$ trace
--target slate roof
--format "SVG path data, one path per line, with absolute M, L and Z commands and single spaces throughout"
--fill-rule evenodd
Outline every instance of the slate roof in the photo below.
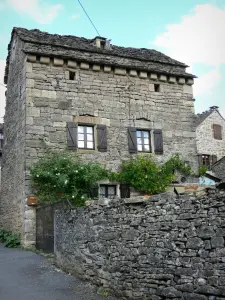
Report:
M 79 61 L 88 62 L 93 64 L 98 63 L 104 65 L 116 66 L 129 69 L 135 68 L 136 69 L 151 72 L 155 72 L 166 75 L 179 76 L 187 78 L 195 78 L 196 76 L 192 74 L 186 73 L 186 69 L 187 65 L 172 58 L 158 51 L 144 48 L 140 48 L 122 47 L 110 44 L 110 48 L 102 49 L 95 46 L 95 39 L 90 39 L 68 35 L 64 35 L 50 34 L 36 29 L 30 30 L 18 27 L 13 28 L 11 41 L 8 47 L 8 54 L 5 75 L 5 83 L 7 83 L 8 69 L 8 63 L 10 56 L 12 41 L 15 33 L 24 43 L 22 51 L 32 54 L 54 57 L 60 57 L 66 59 L 73 59 Z
M 221 117 L 222 118 L 224 119 L 222 115 L 220 113 L 217 106 L 215 109 L 213 106 L 212 108 L 211 108 L 208 110 L 196 115 L 195 123 L 197 127 L 198 126 L 207 118 L 215 111 L 217 111 L 217 112 Z
M 105 49 L 97 48 L 94 44 L 94 39 L 90 39 L 68 35 L 64 35 L 50 34 L 36 29 L 32 30 L 28 30 L 23 28 L 14 28 L 13 31 L 16 32 L 23 41 L 30 42 L 38 44 L 42 44 L 51 45 L 80 50 L 91 52 L 103 53 L 122 57 L 126 57 L 138 59 L 142 60 L 153 61 L 185 67 L 188 67 L 185 64 L 169 57 L 159 51 L 143 48 L 119 47 L 121 46 L 111 45 L 110 49 Z

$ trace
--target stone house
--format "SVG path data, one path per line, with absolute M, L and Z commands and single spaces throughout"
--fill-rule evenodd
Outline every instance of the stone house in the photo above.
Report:
M 212 106 L 209 110 L 197 115 L 196 118 L 196 133 L 197 149 L 199 161 L 199 165 L 206 165 L 211 167 L 215 162 L 225 156 L 225 120 L 220 113 L 217 106 Z
M 53 35 L 37 30 L 28 30 L 14 27 L 10 43 L 5 74 L 7 90 L 2 171 L 3 178 L 0 205 L 0 226 L 4 225 L 12 230 L 21 232 L 24 245 L 28 246 L 35 243 L 34 215 L 35 209 L 26 205 L 27 196 L 32 193 L 29 177 L 29 167 L 50 149 L 67 149 L 81 154 L 86 161 L 98 161 L 114 171 L 119 168 L 121 161 L 139 153 L 154 153 L 157 159 L 161 161 L 166 160 L 171 154 L 178 153 L 197 170 L 197 156 L 194 119 L 195 119 L 192 89 L 194 75 L 186 73 L 186 65 L 154 50 L 119 47 L 111 44 L 106 38 L 100 37 L 89 39 L 72 36 Z M 100 194 L 109 197 L 121 194 L 117 184 L 100 185 Z

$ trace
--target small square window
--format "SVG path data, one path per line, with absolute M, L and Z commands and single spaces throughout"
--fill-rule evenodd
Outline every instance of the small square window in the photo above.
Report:
M 111 199 L 115 198 L 116 194 L 116 185 L 100 185 L 100 199 L 107 198 Z
M 69 80 L 74 80 L 75 78 L 75 72 L 71 71 L 69 71 Z
M 151 149 L 150 144 L 150 131 L 146 130 L 138 130 L 136 131 L 137 141 L 137 150 L 140 152 L 150 152 Z
M 214 139 L 221 140 L 222 140 L 222 127 L 221 125 L 213 124 L 213 131 Z
M 94 149 L 94 128 L 91 126 L 86 126 L 80 125 L 82 126 L 78 126 L 78 148 L 85 149 Z
M 154 84 L 154 91 L 156 92 L 160 92 L 160 84 Z

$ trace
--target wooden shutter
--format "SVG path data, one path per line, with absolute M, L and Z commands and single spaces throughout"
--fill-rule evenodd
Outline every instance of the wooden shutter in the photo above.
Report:
M 216 155 L 212 155 L 212 164 L 216 163 L 217 161 L 217 156 Z
M 67 143 L 68 149 L 77 149 L 77 132 L 78 124 L 73 122 L 67 122 Z
M 198 154 L 198 160 L 199 166 L 202 166 L 203 164 L 202 154 Z
M 128 129 L 128 141 L 129 153 L 137 153 L 137 141 L 136 132 L 136 128 L 130 127 Z
M 130 198 L 130 189 L 128 185 L 126 184 L 120 184 L 120 197 L 123 198 Z
M 97 125 L 97 134 L 98 146 L 98 150 L 101 152 L 107 152 L 107 129 L 106 125 Z
M 162 130 L 160 129 L 156 129 L 158 130 L 154 130 L 154 150 L 155 154 L 163 154 L 163 141 Z
M 221 125 L 213 124 L 213 127 L 214 139 L 222 140 L 222 129 Z
M 98 198 L 99 196 L 99 187 L 100 186 L 97 185 L 93 186 L 90 190 L 90 197 L 93 198 Z

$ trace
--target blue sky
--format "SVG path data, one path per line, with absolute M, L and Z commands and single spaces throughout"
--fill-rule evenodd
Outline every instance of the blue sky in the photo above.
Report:
M 225 115 L 225 36 L 224 32 L 225 24 L 225 0 L 198 1 L 194 0 L 160 0 L 156 1 L 150 0 L 81 0 L 102 36 L 112 39 L 112 44 L 145 48 L 152 48 L 159 50 L 176 59 L 184 62 L 191 66 L 188 71 L 195 74 L 199 77 L 195 82 L 194 89 L 195 107 L 197 113 L 207 110 L 209 106 L 216 105 L 220 107 L 220 111 Z M 1 27 L 0 38 L 0 83 L 3 83 L 3 76 L 5 60 L 7 55 L 7 46 L 10 39 L 11 30 L 15 26 L 31 29 L 37 28 L 51 33 L 68 34 L 93 38 L 96 33 L 81 8 L 77 0 L 0 0 L 0 23 Z M 0 122 L 4 112 L 4 87 L 0 86 Z

